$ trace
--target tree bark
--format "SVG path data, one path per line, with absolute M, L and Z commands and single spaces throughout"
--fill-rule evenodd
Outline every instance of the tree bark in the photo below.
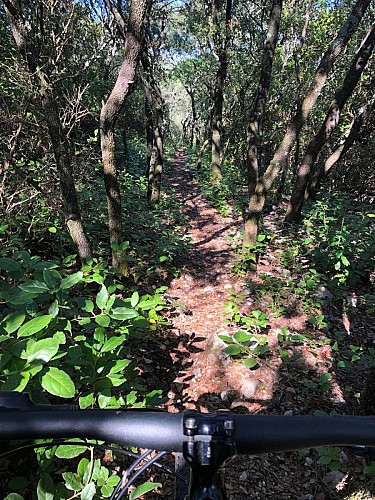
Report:
M 130 10 L 124 46 L 124 56 L 116 82 L 108 98 L 102 107 L 100 117 L 100 125 L 101 145 L 104 177 L 107 199 L 109 231 L 109 236 L 112 249 L 112 265 L 125 273 L 127 272 L 126 262 L 118 248 L 123 241 L 122 224 L 121 195 L 116 172 L 115 141 L 115 127 L 117 119 L 126 98 L 129 93 L 134 80 L 144 38 L 144 28 L 143 23 L 147 8 L 148 0 L 132 0 Z
M 53 83 L 49 81 L 48 75 L 41 69 L 42 65 L 38 56 L 40 49 L 35 42 L 36 37 L 31 36 L 30 28 L 19 3 L 14 0 L 3 0 L 5 9 L 12 31 L 15 42 L 28 67 L 31 74 L 36 82 L 41 99 L 41 105 L 44 117 L 47 123 L 50 138 L 58 172 L 65 220 L 69 233 L 77 247 L 80 260 L 84 263 L 92 258 L 90 243 L 84 230 L 72 170 L 72 158 L 69 141 L 61 123 L 58 102 L 58 97 L 53 90 Z
M 337 91 L 328 111 L 324 121 L 319 131 L 313 138 L 308 145 L 305 155 L 298 171 L 286 214 L 285 219 L 288 222 L 296 222 L 300 220 L 304 199 L 305 191 L 307 187 L 313 167 L 320 152 L 326 142 L 331 135 L 338 124 L 341 112 L 347 100 L 352 93 L 358 82 L 374 48 L 375 42 L 375 25 L 373 25 L 362 44 L 355 57 L 347 73 L 341 88 Z
M 163 170 L 163 100 L 161 91 L 154 75 L 154 66 L 152 58 L 149 53 L 149 49 L 148 45 L 151 45 L 151 41 L 147 40 L 141 55 L 144 72 L 144 77 L 146 117 L 147 145 L 147 173 L 148 183 L 147 198 L 152 204 L 160 202 L 162 170 Z
M 274 0 L 272 4 L 267 36 L 264 46 L 259 84 L 252 112 L 247 129 L 246 165 L 248 189 L 249 193 L 253 193 L 258 180 L 259 172 L 258 160 L 259 156 L 259 150 L 262 140 L 262 124 L 265 114 L 267 99 L 271 81 L 272 67 L 278 35 L 282 8 L 282 0 Z
M 305 199 L 311 196 L 318 188 L 320 183 L 330 172 L 337 162 L 341 160 L 357 139 L 360 131 L 363 125 L 367 120 L 373 111 L 374 110 L 375 98 L 373 98 L 370 102 L 362 106 L 357 116 L 353 122 L 346 136 L 327 159 L 315 170 L 310 179 L 305 194 Z
M 220 24 L 219 20 L 220 0 L 214 0 L 212 3 L 212 23 L 214 31 L 214 44 L 218 53 L 219 65 L 216 75 L 215 91 L 211 124 L 211 152 L 212 156 L 211 165 L 211 176 L 212 184 L 216 187 L 220 187 L 222 179 L 221 162 L 222 121 L 223 117 L 224 92 L 225 82 L 227 75 L 228 60 L 227 53 L 230 38 L 231 22 L 232 0 L 226 0 L 225 25 L 225 29 L 224 42 L 222 41 Z
M 319 65 L 308 90 L 304 97 L 301 106 L 289 124 L 282 141 L 275 153 L 263 176 L 258 181 L 254 190 L 250 195 L 248 209 L 245 220 L 243 246 L 244 252 L 249 245 L 255 245 L 257 241 L 258 230 L 260 217 L 266 202 L 267 195 L 279 173 L 288 163 L 291 150 L 302 128 L 306 122 L 324 86 L 336 60 L 356 30 L 371 1 L 372 0 L 358 0 L 352 9 L 347 19 L 325 53 Z

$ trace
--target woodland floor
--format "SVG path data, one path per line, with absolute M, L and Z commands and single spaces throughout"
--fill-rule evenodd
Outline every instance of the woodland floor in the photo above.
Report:
M 270 314 L 270 324 L 267 332 L 271 353 L 258 369 L 251 370 L 223 355 L 223 344 L 216 335 L 221 332 L 228 332 L 234 328 L 225 319 L 223 303 L 227 301 L 232 291 L 245 297 L 243 308 L 253 309 L 262 280 L 258 277 L 262 272 L 277 277 L 287 272 L 280 264 L 280 245 L 283 241 L 280 212 L 275 206 L 265 219 L 264 224 L 277 235 L 265 257 L 260 259 L 257 277 L 245 278 L 231 274 L 235 252 L 232 239 L 240 229 L 242 220 L 221 216 L 204 198 L 197 183 L 190 178 L 184 151 L 179 150 L 169 162 L 169 188 L 173 189 L 189 220 L 186 230 L 193 244 L 184 262 L 184 270 L 180 277 L 172 280 L 165 296 L 170 305 L 168 318 L 172 326 L 143 347 L 143 364 L 146 368 L 142 375 L 145 384 L 153 388 L 161 386 L 168 395 L 167 410 L 173 413 L 190 407 L 205 412 L 221 408 L 227 408 L 239 413 L 298 414 L 313 414 L 315 410 L 334 411 L 341 413 L 360 413 L 352 388 L 361 382 L 364 376 L 356 374 L 354 380 L 345 375 L 345 379 L 332 368 L 332 353 L 330 345 L 323 342 L 329 334 L 315 329 L 307 323 L 307 315 L 291 300 L 287 311 L 281 316 Z M 267 498 L 306 500 L 345 499 L 375 499 L 374 481 L 361 473 L 366 459 L 351 450 L 340 451 L 341 469 L 337 472 L 318 464 L 319 455 L 313 450 L 258 456 L 250 456 L 233 459 L 226 467 L 226 482 L 230 499 Z M 337 305 L 327 304 L 324 314 L 336 328 L 347 334 L 350 342 L 373 342 L 375 332 L 371 321 L 359 310 L 338 309 Z M 279 354 L 277 336 L 283 326 L 291 333 L 309 333 L 318 341 L 323 340 L 321 347 L 300 344 L 293 348 L 291 354 L 300 354 L 294 363 L 284 363 Z M 171 479 L 156 475 L 153 480 L 163 482 L 163 489 L 146 498 L 173 498 Z M 332 376 L 328 390 L 319 390 L 319 378 L 328 372 Z M 310 381 L 316 381 L 313 391 L 309 386 Z

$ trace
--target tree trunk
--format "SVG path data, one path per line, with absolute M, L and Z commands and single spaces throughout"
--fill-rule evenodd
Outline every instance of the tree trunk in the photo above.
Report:
M 72 172 L 72 158 L 71 151 L 68 139 L 62 136 L 61 123 L 60 123 L 58 106 L 56 97 L 47 90 L 42 97 L 42 105 L 50 136 L 60 180 L 60 186 L 66 225 L 73 240 L 76 245 L 80 259 L 84 263 L 92 258 L 90 244 L 83 227 L 79 205 Z
M 285 219 L 288 222 L 296 222 L 300 220 L 304 199 L 305 191 L 309 181 L 312 169 L 321 150 L 328 139 L 338 124 L 341 112 L 343 107 L 355 88 L 374 48 L 375 42 L 375 26 L 374 24 L 356 55 L 347 73 L 341 88 L 337 91 L 328 111 L 325 119 L 319 131 L 313 138 L 308 145 L 304 158 L 298 171 L 291 197 L 289 203 Z
M 274 0 L 272 4 L 267 36 L 264 47 L 259 84 L 250 120 L 247 129 L 246 162 L 247 180 L 249 193 L 253 193 L 259 176 L 259 168 L 258 164 L 259 150 L 262 140 L 262 123 L 264 118 L 269 88 L 270 86 L 273 60 L 278 36 L 282 7 L 282 0 Z
M 203 143 L 200 149 L 196 162 L 196 168 L 198 171 L 201 170 L 203 156 L 209 144 L 209 140 L 207 138 Z
M 213 108 L 211 123 L 211 152 L 212 156 L 211 165 L 211 178 L 212 184 L 216 187 L 220 187 L 222 179 L 221 162 L 222 120 L 223 116 L 224 89 L 227 72 L 228 61 L 227 52 L 230 37 L 231 25 L 231 20 L 232 0 L 226 0 L 225 27 L 224 43 L 222 40 L 219 18 L 220 2 L 217 0 L 212 1 L 212 23 L 214 31 L 214 43 L 218 54 L 219 64 L 216 76 L 215 90 Z
M 143 21 L 145 16 L 148 0 L 133 0 L 131 4 L 124 46 L 124 58 L 120 68 L 118 77 L 108 98 L 101 108 L 100 123 L 101 145 L 104 177 L 107 199 L 109 231 L 109 236 L 112 249 L 112 265 L 127 273 L 127 263 L 118 247 L 123 242 L 122 227 L 121 195 L 116 172 L 115 141 L 115 125 L 120 111 L 134 81 L 139 58 L 144 37 Z
M 244 230 L 243 248 L 245 249 L 249 245 L 256 245 L 257 239 L 259 222 L 266 200 L 267 195 L 279 173 L 288 163 L 291 150 L 298 136 L 317 100 L 324 86 L 336 60 L 358 27 L 359 23 L 372 0 L 358 0 L 339 32 L 323 56 L 308 90 L 304 97 L 301 107 L 297 112 L 289 124 L 283 139 L 266 170 L 264 174 L 258 181 L 253 193 L 250 194 L 248 210 L 245 223 Z
M 158 203 L 160 200 L 161 187 L 161 183 L 163 164 L 163 136 L 161 128 L 160 123 L 156 123 L 154 131 L 154 147 L 155 163 L 154 167 L 153 176 L 149 185 L 149 199 L 152 204 Z
M 147 160 L 148 166 L 147 173 L 148 183 L 147 198 L 152 204 L 160 202 L 161 182 L 163 163 L 163 100 L 160 88 L 154 77 L 153 61 L 149 55 L 147 43 L 142 52 L 142 64 L 144 71 L 145 103 L 146 109 L 147 149 Z M 148 44 L 151 45 L 151 41 L 147 40 Z
M 42 111 L 47 124 L 57 168 L 59 175 L 60 187 L 66 224 L 70 235 L 76 245 L 80 259 L 84 263 L 92 258 L 90 244 L 83 227 L 79 205 L 72 170 L 72 159 L 69 142 L 61 123 L 58 104 L 59 100 L 53 89 L 53 84 L 49 80 L 48 76 L 41 68 L 41 64 L 38 58 L 39 49 L 35 44 L 35 36 L 32 40 L 30 33 L 30 26 L 17 2 L 13 0 L 4 0 L 5 9 L 16 44 L 26 63 L 31 74 L 36 82 L 41 99 Z
M 361 128 L 373 111 L 375 102 L 375 97 L 370 102 L 362 106 L 358 115 L 353 122 L 344 140 L 338 145 L 334 151 L 313 173 L 308 184 L 305 194 L 305 199 L 307 199 L 317 190 L 322 179 L 327 176 L 337 162 L 342 159 L 342 158 L 351 147 L 357 139 Z

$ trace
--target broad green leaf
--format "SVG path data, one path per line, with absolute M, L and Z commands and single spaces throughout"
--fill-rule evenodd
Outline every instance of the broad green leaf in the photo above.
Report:
M 103 409 L 107 407 L 111 399 L 111 396 L 107 396 L 103 394 L 100 394 L 98 397 L 98 402 L 100 409 Z
M 60 274 L 57 270 L 51 269 L 44 269 L 43 272 L 43 278 L 50 291 L 54 292 L 58 290 L 61 282 L 62 278 Z
M 110 373 L 114 374 L 123 371 L 131 362 L 131 360 L 125 359 L 121 360 L 117 360 L 114 366 L 110 369 Z
M 92 393 L 86 396 L 81 396 L 79 399 L 79 405 L 81 409 L 85 409 L 89 407 L 93 406 L 94 402 L 94 397 Z
M 95 321 L 99 326 L 104 327 L 108 327 L 110 324 L 110 317 L 104 314 L 102 314 L 100 315 L 95 317 Z
M 19 285 L 19 288 L 25 292 L 31 293 L 34 294 L 40 294 L 50 290 L 49 289 L 48 286 L 43 282 L 36 280 L 31 280 L 26 282 Z
M 68 289 L 75 285 L 81 281 L 83 277 L 83 273 L 80 271 L 66 277 L 61 281 L 60 288 L 61 289 L 63 290 Z
M 17 261 L 11 258 L 0 258 L 0 269 L 4 270 L 10 273 L 20 272 L 21 270 L 21 264 Z
M 69 375 L 65 372 L 55 367 L 49 367 L 46 372 L 42 375 L 41 380 L 41 384 L 44 389 L 51 394 L 65 398 L 72 398 L 75 393 L 75 387 L 73 382 Z
M 350 266 L 350 263 L 348 259 L 345 255 L 342 255 L 341 258 L 341 260 L 345 267 L 346 265 L 346 267 Z
M 110 497 L 114 489 L 117 485 L 120 480 L 120 477 L 116 475 L 112 475 L 108 480 L 101 488 L 101 492 L 104 497 L 106 498 Z
M 38 483 L 37 488 L 37 494 L 38 500 L 53 500 L 54 497 L 55 487 L 54 483 L 50 475 L 46 474 L 43 474 Z
M 96 297 L 96 304 L 98 308 L 102 310 L 104 309 L 108 299 L 108 292 L 104 284 L 101 287 L 101 288 Z
M 32 267 L 37 271 L 42 271 L 46 269 L 50 269 L 57 268 L 58 266 L 57 264 L 53 262 L 43 261 L 39 261 L 32 265 Z
M 22 372 L 16 374 L 10 375 L 1 387 L 2 392 L 3 391 L 11 391 L 22 392 L 26 387 L 30 379 L 30 374 L 27 372 Z
M 81 493 L 81 497 L 80 495 L 81 500 L 92 500 L 96 492 L 96 488 L 94 482 L 91 482 L 85 486 Z
M 258 362 L 253 358 L 246 358 L 244 361 L 245 366 L 250 369 L 253 368 L 258 365 Z
M 48 310 L 48 312 L 52 317 L 56 317 L 58 315 L 59 311 L 59 305 L 57 299 L 53 301 Z
M 233 343 L 233 338 L 231 336 L 227 335 L 218 335 L 218 338 L 225 342 L 225 343 L 230 344 L 228 343 Z
M 120 480 L 120 477 L 116 475 L 113 475 L 108 478 L 107 483 L 108 485 L 113 487 L 117 485 Z
M 64 459 L 68 459 L 75 458 L 80 455 L 86 451 L 87 451 L 87 446 L 85 445 L 71 444 L 72 445 L 66 444 L 57 447 L 55 454 L 58 458 Z M 70 439 L 72 440 L 67 440 L 66 443 L 69 443 L 69 441 L 75 442 L 80 442 L 84 443 L 85 442 L 80 439 Z
M 253 335 L 243 331 L 239 331 L 234 334 L 234 339 L 238 342 L 246 342 L 250 341 L 253 337 Z
M 134 500 L 151 491 L 162 486 L 162 484 L 160 483 L 146 482 L 141 485 L 137 487 L 134 491 L 131 492 L 129 496 L 129 500 Z
M 75 491 L 79 491 L 81 490 L 83 486 L 80 479 L 79 475 L 71 472 L 66 472 L 62 474 L 62 475 L 65 482 L 65 485 L 67 489 Z
M 125 339 L 125 335 L 122 335 L 118 337 L 112 337 L 106 341 L 101 349 L 101 352 L 108 352 L 112 351 L 117 347 L 123 343 Z
M 7 333 L 10 334 L 16 331 L 23 323 L 25 319 L 25 314 L 22 312 L 17 311 L 15 312 L 10 314 L 3 319 L 1 323 Z
M 38 316 L 29 321 L 22 326 L 18 331 L 17 338 L 30 336 L 38 332 L 44 328 L 50 323 L 52 319 L 52 315 L 41 315 L 43 316 Z
M 112 310 L 109 314 L 112 319 L 119 320 L 126 320 L 130 319 L 135 318 L 139 315 L 138 314 L 134 309 L 131 309 L 123 307 L 113 308 Z
M 16 289 L 12 295 L 9 300 L 12 304 L 17 305 L 31 304 L 35 298 L 35 294 L 28 292 L 26 292 L 20 289 Z
M 112 295 L 110 295 L 108 299 L 105 307 L 105 311 L 107 312 L 111 309 L 113 305 L 116 300 L 116 295 L 114 294 Z M 109 289 L 108 292 L 109 294 Z
M 134 307 L 138 304 L 139 300 L 139 295 L 137 291 L 136 291 L 132 294 L 131 299 L 131 306 Z
M 55 333 L 54 332 L 53 339 L 55 339 L 58 344 L 65 344 L 66 342 L 66 336 L 63 332 L 59 331 Z
M 41 371 L 43 368 L 43 364 L 41 363 L 37 364 L 33 364 L 32 366 L 24 368 L 21 374 L 24 375 L 29 374 L 31 378 Z
M 107 377 L 111 382 L 114 387 L 117 387 L 121 385 L 125 382 L 126 382 L 126 378 L 122 375 L 124 374 L 117 373 L 115 374 L 111 373 L 107 375 Z
M 17 493 L 11 493 L 5 497 L 4 500 L 24 500 L 24 497 L 21 495 Z
M 102 484 L 107 481 L 107 480 L 109 476 L 109 470 L 105 467 L 100 465 L 100 460 L 97 467 L 94 467 L 94 469 L 92 477 L 94 480 L 98 480 L 102 482 Z
M 83 311 L 88 312 L 92 312 L 94 309 L 94 304 L 92 300 L 88 299 L 85 297 L 80 297 L 77 302 L 78 302 L 78 305 Z
M 30 341 L 28 343 L 25 351 L 20 355 L 21 359 L 26 359 L 29 364 L 36 360 L 46 362 L 53 358 L 58 351 L 59 345 L 55 338 L 48 338 L 36 342 Z
M 224 351 L 226 354 L 231 355 L 236 355 L 240 354 L 241 350 L 240 346 L 239 346 L 235 344 L 231 344 L 233 345 L 229 345 Z
M 143 296 L 142 298 L 138 305 L 138 308 L 142 310 L 152 309 L 153 308 L 157 305 L 161 304 L 160 297 L 156 296 L 150 299 L 143 299 Z
M 87 458 L 82 458 L 79 463 L 77 468 L 77 472 L 82 479 L 83 479 L 84 476 L 88 466 L 89 466 L 90 462 Z

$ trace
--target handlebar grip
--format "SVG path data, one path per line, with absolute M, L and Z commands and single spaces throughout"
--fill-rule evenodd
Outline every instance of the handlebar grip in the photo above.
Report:
M 53 411 L 14 411 L 8 410 L 0 413 L 0 439 L 70 438 L 74 437 L 100 440 L 125 446 L 132 446 L 140 448 L 148 448 L 166 451 L 181 451 L 184 438 L 182 422 L 182 414 L 173 414 L 165 412 L 160 412 L 129 410 L 78 410 L 73 412 L 65 410 Z
M 246 415 L 234 415 L 235 428 L 234 435 L 237 452 L 241 454 L 255 454 L 271 452 L 279 452 L 327 445 L 334 446 L 349 446 L 365 444 L 369 446 L 375 446 L 375 417 L 341 416 L 316 417 L 312 416 L 273 416 L 253 415 L 251 419 Z

